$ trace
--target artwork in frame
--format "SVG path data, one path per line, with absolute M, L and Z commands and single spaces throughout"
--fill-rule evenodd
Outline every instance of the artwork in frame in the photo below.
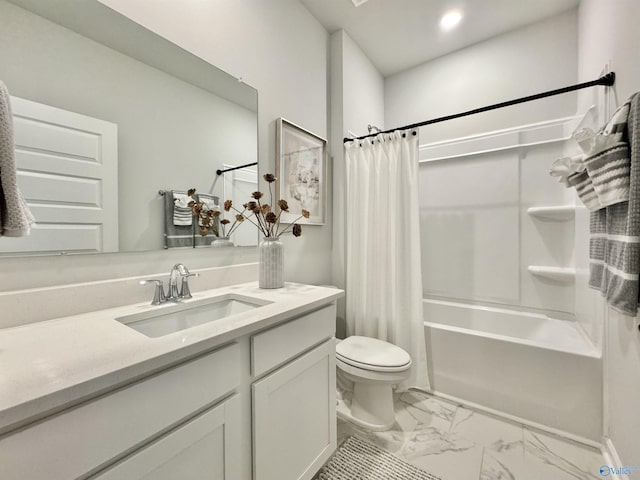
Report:
M 281 218 L 282 222 L 290 222 L 299 217 L 299 212 L 303 209 L 310 211 L 309 219 L 302 219 L 299 223 L 315 225 L 325 224 L 326 208 L 326 140 L 282 118 L 278 118 L 276 126 L 277 139 L 276 146 L 276 170 L 278 179 L 276 193 L 276 197 L 288 201 L 289 213 L 283 212 Z

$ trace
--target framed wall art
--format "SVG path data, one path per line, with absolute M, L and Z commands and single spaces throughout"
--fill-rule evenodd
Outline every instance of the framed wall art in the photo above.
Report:
M 327 190 L 326 167 L 326 140 L 282 118 L 278 118 L 276 124 L 276 174 L 278 178 L 276 185 L 276 197 L 287 201 L 289 208 L 289 213 L 283 212 L 281 218 L 283 222 L 291 222 L 298 218 L 302 209 L 308 210 L 310 214 L 309 218 L 300 220 L 300 224 L 322 225 L 326 222 L 326 194 Z

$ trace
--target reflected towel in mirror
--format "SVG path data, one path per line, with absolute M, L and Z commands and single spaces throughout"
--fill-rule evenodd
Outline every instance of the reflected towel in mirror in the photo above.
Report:
M 14 146 L 13 127 L 13 120 L 8 89 L 4 83 L 0 80 L 0 236 L 16 237 L 29 235 L 31 226 L 35 223 L 35 219 L 20 192 L 18 188 Z

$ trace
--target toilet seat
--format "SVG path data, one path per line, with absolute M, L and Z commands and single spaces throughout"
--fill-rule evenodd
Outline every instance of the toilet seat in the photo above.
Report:
M 388 342 L 368 337 L 358 336 L 352 336 L 336 344 L 336 355 L 337 359 L 348 365 L 365 370 L 377 372 L 400 372 L 408 370 L 411 365 L 411 357 L 406 351 L 399 347 Z

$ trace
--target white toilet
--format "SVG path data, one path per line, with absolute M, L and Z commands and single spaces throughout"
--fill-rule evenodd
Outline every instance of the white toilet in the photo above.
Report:
M 381 431 L 390 429 L 395 424 L 395 415 L 393 402 L 392 387 L 408 378 L 412 361 L 410 355 L 400 347 L 384 341 L 372 338 L 360 336 L 352 336 L 336 343 L 336 362 L 338 375 L 344 377 L 353 383 L 353 393 L 350 410 L 342 403 L 337 410 L 338 416 L 373 431 Z

